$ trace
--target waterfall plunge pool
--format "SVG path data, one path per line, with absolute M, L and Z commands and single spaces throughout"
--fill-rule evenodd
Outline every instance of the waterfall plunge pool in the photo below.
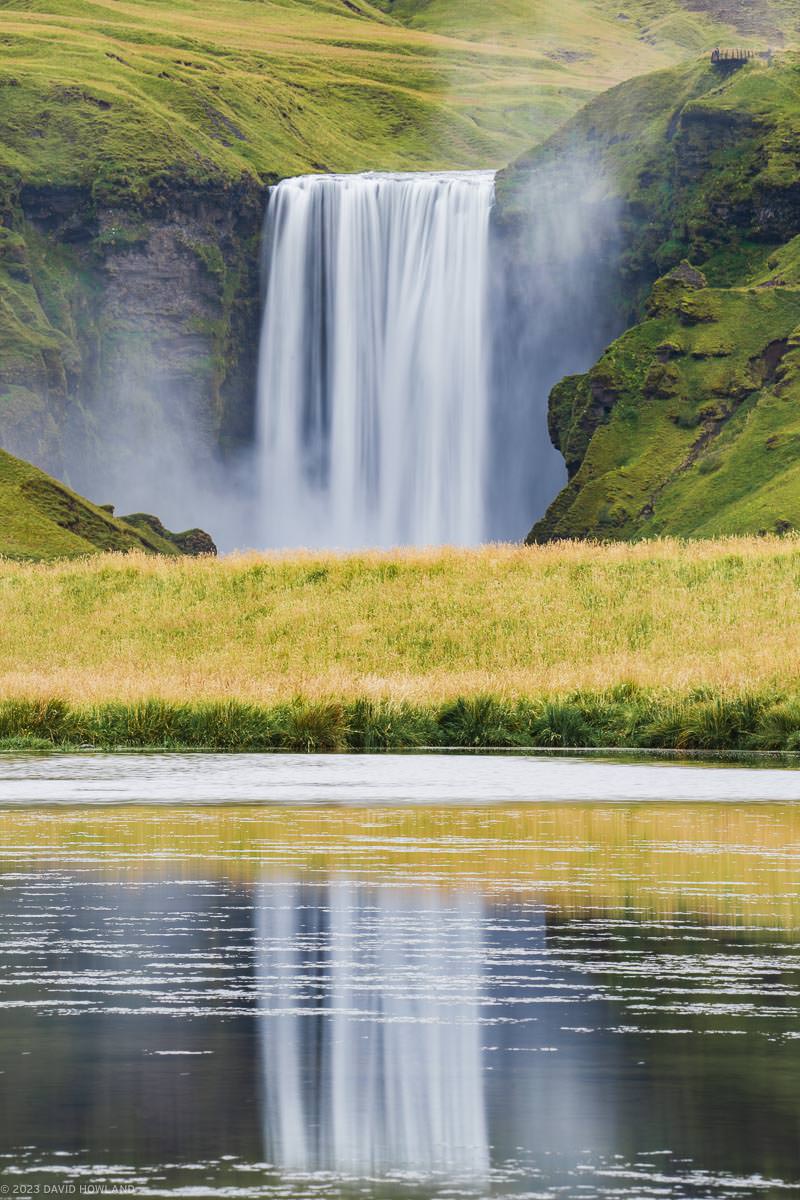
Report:
M 334 1200 L 474 1197 L 743 1198 L 800 1195 L 800 803 L 800 776 L 792 772 L 486 757 L 4 756 L 0 768 L 0 1186 L 20 1196 L 53 1191 Z

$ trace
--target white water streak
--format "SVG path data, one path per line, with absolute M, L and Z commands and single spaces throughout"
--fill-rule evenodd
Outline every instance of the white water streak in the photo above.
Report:
M 458 894 L 446 901 L 434 890 L 373 892 L 341 879 L 327 888 L 325 923 L 300 884 L 261 885 L 257 920 L 258 944 L 256 962 L 261 1020 L 260 1031 L 266 1154 L 281 1170 L 333 1170 L 362 1176 L 394 1170 L 482 1177 L 490 1169 L 479 1018 L 482 977 L 481 901 L 474 895 Z
M 268 282 L 261 338 L 258 413 L 264 545 L 353 548 L 367 545 L 478 544 L 486 535 L 486 492 L 489 394 L 488 245 L 495 176 L 489 172 L 404 175 L 316 176 L 285 180 L 273 190 L 268 207 L 265 236 Z

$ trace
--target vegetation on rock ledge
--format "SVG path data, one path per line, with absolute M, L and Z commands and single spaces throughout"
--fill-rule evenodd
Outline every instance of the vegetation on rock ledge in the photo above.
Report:
M 199 530 L 191 530 L 181 534 L 172 534 L 156 519 L 139 513 L 130 518 L 115 518 L 111 506 L 96 506 L 36 468 L 0 450 L 0 555 L 7 559 L 32 560 L 61 559 L 112 551 L 136 551 L 171 556 L 183 554 L 216 553 L 210 537 Z M 13 618 L 7 610 L 3 618 L 13 626 Z
M 798 425 L 800 322 L 800 102 L 800 57 L 786 52 L 767 66 L 758 62 L 733 70 L 714 70 L 705 62 L 635 80 L 596 100 L 538 154 L 517 164 L 501 182 L 501 201 L 507 222 L 520 219 L 527 181 L 542 163 L 584 153 L 608 179 L 608 200 L 620 207 L 624 248 L 614 284 L 621 309 L 627 303 L 629 329 L 586 375 L 565 380 L 552 393 L 550 408 L 551 436 L 566 458 L 571 481 L 532 532 L 531 540 L 577 537 L 632 538 L 665 534 L 690 536 L 783 531 L 800 527 L 800 429 Z

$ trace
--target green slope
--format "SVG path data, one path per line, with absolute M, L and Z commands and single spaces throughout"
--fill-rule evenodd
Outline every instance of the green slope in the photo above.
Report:
M 217 448 L 238 446 L 251 435 L 252 345 L 259 301 L 258 246 L 265 185 L 280 176 L 310 171 L 402 168 L 500 166 L 553 131 L 589 98 L 633 74 L 657 68 L 738 32 L 708 13 L 689 11 L 674 0 L 559 0 L 400 0 L 207 0 L 5 0 L 0 6 L 0 445 L 87 489 L 94 470 L 76 463 L 76 445 L 91 458 L 104 424 L 124 427 L 129 406 L 143 414 L 167 394 L 173 407 L 192 411 Z M 767 0 L 724 0 L 727 16 L 768 9 Z M 780 16 L 775 37 L 791 34 L 793 21 Z
M 555 128 L 585 100 L 622 79 L 672 62 L 740 32 L 706 12 L 689 11 L 676 0 L 657 5 L 645 0 L 620 5 L 617 0 L 498 0 L 490 5 L 481 0 L 403 0 L 380 7 L 361 0 L 270 0 L 257 4 L 244 0 L 181 0 L 168 4 L 151 0 L 6 0 L 0 12 L 0 169 L 31 184 L 90 184 L 98 197 L 113 199 L 183 173 L 198 181 L 253 172 L 267 178 L 318 169 L 352 170 L 368 167 L 499 166 Z M 774 18 L 774 38 L 796 35 L 800 19 L 789 7 Z M 768 3 L 728 1 L 726 15 L 770 9 Z
M 212 550 L 210 539 L 203 542 L 198 530 L 173 536 L 154 518 L 137 515 L 127 520 L 115 518 L 109 509 L 94 505 L 35 467 L 0 450 L 0 556 L 18 559 L 51 559 L 110 551 L 137 550 L 155 554 L 177 555 Z
M 760 45 L 797 35 L 797 5 L 770 0 L 480 0 L 81 0 L 5 0 L 0 7 L 0 444 L 89 490 L 92 469 L 76 463 L 76 446 L 89 459 L 103 457 L 102 425 L 124 428 L 129 408 L 146 422 L 163 395 L 178 412 L 187 412 L 217 449 L 240 446 L 251 434 L 252 348 L 259 301 L 258 244 L 265 185 L 281 176 L 308 171 L 390 168 L 501 166 L 533 143 L 539 143 L 590 98 L 625 78 L 675 62 L 718 41 Z M 656 106 L 663 115 L 671 100 L 665 93 Z
M 800 57 L 784 52 L 769 67 L 760 63 L 718 73 L 703 62 L 633 81 L 596 100 L 544 149 L 518 164 L 502 182 L 503 205 L 510 221 L 524 208 L 525 182 L 540 163 L 591 144 L 620 206 L 626 246 L 616 287 L 638 319 L 587 374 L 565 380 L 552 393 L 550 408 L 551 435 L 567 461 L 571 481 L 530 535 L 535 540 L 589 536 L 625 539 L 663 534 L 702 535 L 800 528 L 800 80 Z M 649 281 L 666 271 L 650 292 Z

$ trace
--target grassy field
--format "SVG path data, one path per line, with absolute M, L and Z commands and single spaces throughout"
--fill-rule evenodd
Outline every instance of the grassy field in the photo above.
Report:
M 111 200 L 157 185 L 159 176 L 182 171 L 194 181 L 252 171 L 269 177 L 312 170 L 446 166 L 500 166 L 549 133 L 591 96 L 630 76 L 665 66 L 732 37 L 759 42 L 673 0 L 655 7 L 647 0 L 626 4 L 623 21 L 617 0 L 504 0 L 498 3 L 403 0 L 396 4 L 344 3 L 339 0 L 282 0 L 256 4 L 243 0 L 175 0 L 6 0 L 0 11 L 0 172 L 37 186 L 88 184 L 99 198 Z M 799 21 L 783 13 L 776 26 L 791 34 Z
M 0 565 L 0 739 L 38 738 L 66 744 L 216 746 L 232 748 L 375 749 L 407 745 L 585 745 L 800 749 L 800 629 L 796 618 L 800 575 L 800 540 L 793 537 L 599 546 L 583 544 L 359 555 L 234 556 L 217 562 L 114 556 L 41 565 Z

